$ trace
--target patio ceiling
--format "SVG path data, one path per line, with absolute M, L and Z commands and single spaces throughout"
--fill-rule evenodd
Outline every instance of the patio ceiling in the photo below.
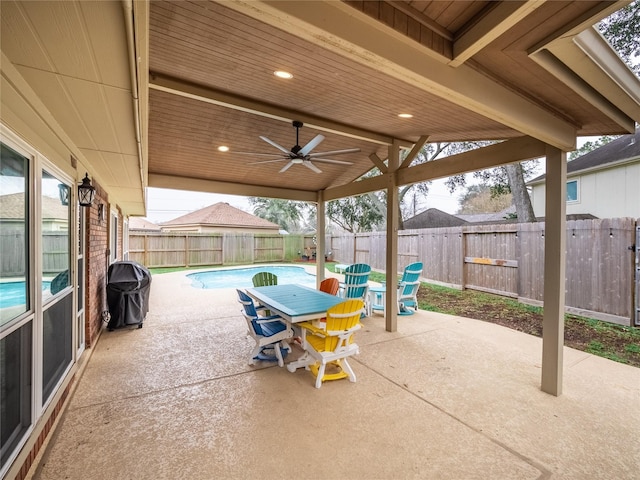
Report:
M 534 1 L 512 2 L 396 1 L 392 2 L 284 1 L 199 1 L 23 2 L 1 1 L 2 92 L 19 91 L 26 102 L 9 106 L 17 110 L 46 108 L 59 127 L 46 134 L 56 151 L 46 152 L 80 180 L 87 170 L 125 215 L 145 215 L 145 187 L 149 186 L 316 201 L 321 190 L 324 200 L 423 180 L 543 155 L 545 144 L 571 151 L 577 136 L 628 133 L 640 118 L 640 83 L 591 26 L 628 2 Z M 511 140 L 499 148 L 416 167 L 402 166 L 392 180 L 384 175 L 366 182 L 351 183 L 387 157 L 390 143 L 408 147 L 427 141 Z M 318 164 L 321 174 L 297 164 L 278 174 L 284 163 L 254 164 L 265 157 L 249 156 L 241 152 L 279 153 L 259 136 L 265 136 L 289 149 L 296 143 L 292 120 L 305 122 L 300 134 L 301 146 L 320 133 L 327 137 L 313 152 L 358 148 L 359 152 L 335 157 L 352 165 Z M 11 124 L 19 135 L 46 126 L 35 112 L 32 124 Z M 292 72 L 290 81 L 274 77 L 275 69 Z M 218 145 L 230 146 L 229 153 L 218 152 Z M 412 113 L 413 119 L 398 118 L 399 113 Z
M 613 78 L 603 79 L 596 55 L 588 56 L 575 40 L 577 34 L 589 44 L 603 40 L 590 27 L 623 4 L 604 2 L 421 2 L 409 1 L 387 2 L 152 2 L 149 8 L 149 186 L 316 200 L 316 192 L 351 183 L 375 166 L 372 154 L 384 160 L 393 139 L 407 147 L 427 135 L 430 142 L 510 139 L 529 136 L 565 150 L 572 150 L 576 136 L 633 132 L 634 120 L 640 119 L 638 98 L 631 102 Z M 278 153 L 276 149 L 259 138 L 264 135 L 288 149 L 296 143 L 292 120 L 301 120 L 300 146 L 321 132 L 326 138 L 314 152 L 359 148 L 361 152 L 335 157 L 353 163 L 349 166 L 318 163 L 319 175 L 299 164 L 279 174 L 286 162 L 255 165 L 261 159 L 241 152 Z M 405 176 L 405 182 L 430 178 L 429 168 Z M 293 73 L 293 79 L 283 80 L 272 75 L 277 69 Z M 624 77 L 626 69 L 619 60 L 608 67 Z M 412 113 L 413 119 L 398 118 L 399 113 Z M 230 152 L 218 152 L 219 145 L 229 146 Z M 572 60 L 569 68 L 559 57 Z M 600 84 L 593 86 L 598 71 Z

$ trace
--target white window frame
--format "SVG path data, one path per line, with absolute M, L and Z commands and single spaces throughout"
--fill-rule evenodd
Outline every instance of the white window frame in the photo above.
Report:
M 570 183 L 574 183 L 575 181 L 576 187 L 576 199 L 567 199 L 567 203 L 570 204 L 575 204 L 580 202 L 580 179 L 578 178 L 575 178 L 567 180 L 566 184 L 567 190 L 568 192 L 568 187 Z

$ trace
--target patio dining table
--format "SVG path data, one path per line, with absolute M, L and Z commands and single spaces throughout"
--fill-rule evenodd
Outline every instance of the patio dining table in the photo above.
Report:
M 250 288 L 246 289 L 247 294 L 269 310 L 279 315 L 292 325 L 299 322 L 318 320 L 325 317 L 327 310 L 333 306 L 345 301 L 342 297 L 336 296 L 304 286 L 293 284 L 278 285 Z M 287 363 L 287 369 L 291 372 L 295 372 L 299 368 L 306 367 L 315 361 L 306 350 L 306 342 L 305 329 L 301 328 L 299 333 L 302 338 L 302 348 L 306 351 L 298 360 Z
M 278 285 L 250 288 L 246 289 L 247 294 L 253 298 L 259 303 L 279 315 L 288 322 L 294 324 L 300 322 L 314 320 L 325 317 L 327 310 L 333 306 L 344 301 L 346 299 L 304 286 L 293 284 Z

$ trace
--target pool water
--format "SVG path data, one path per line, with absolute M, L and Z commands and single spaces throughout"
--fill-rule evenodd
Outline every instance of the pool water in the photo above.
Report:
M 4 282 L 0 283 L 0 308 L 6 308 L 26 304 L 26 289 L 24 281 L 20 281 L 16 282 Z M 42 290 L 45 291 L 50 288 L 50 281 L 42 281 Z
M 278 279 L 278 284 L 296 284 L 303 285 L 315 288 L 316 284 L 316 276 L 308 273 L 302 267 L 288 266 L 263 266 L 245 268 L 203 271 L 187 275 L 192 281 L 192 287 L 206 289 L 229 288 L 248 288 L 253 287 L 252 278 L 256 273 L 265 271 L 277 275 Z

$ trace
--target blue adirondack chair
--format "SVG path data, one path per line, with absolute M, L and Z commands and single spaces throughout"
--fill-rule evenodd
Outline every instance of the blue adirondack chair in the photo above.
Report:
M 398 315 L 410 315 L 414 313 L 410 309 L 411 306 L 416 312 L 418 308 L 417 294 L 420 284 L 419 276 L 422 274 L 423 266 L 422 262 L 416 262 L 405 267 L 403 274 L 398 284 L 398 293 L 397 297 L 398 305 Z

